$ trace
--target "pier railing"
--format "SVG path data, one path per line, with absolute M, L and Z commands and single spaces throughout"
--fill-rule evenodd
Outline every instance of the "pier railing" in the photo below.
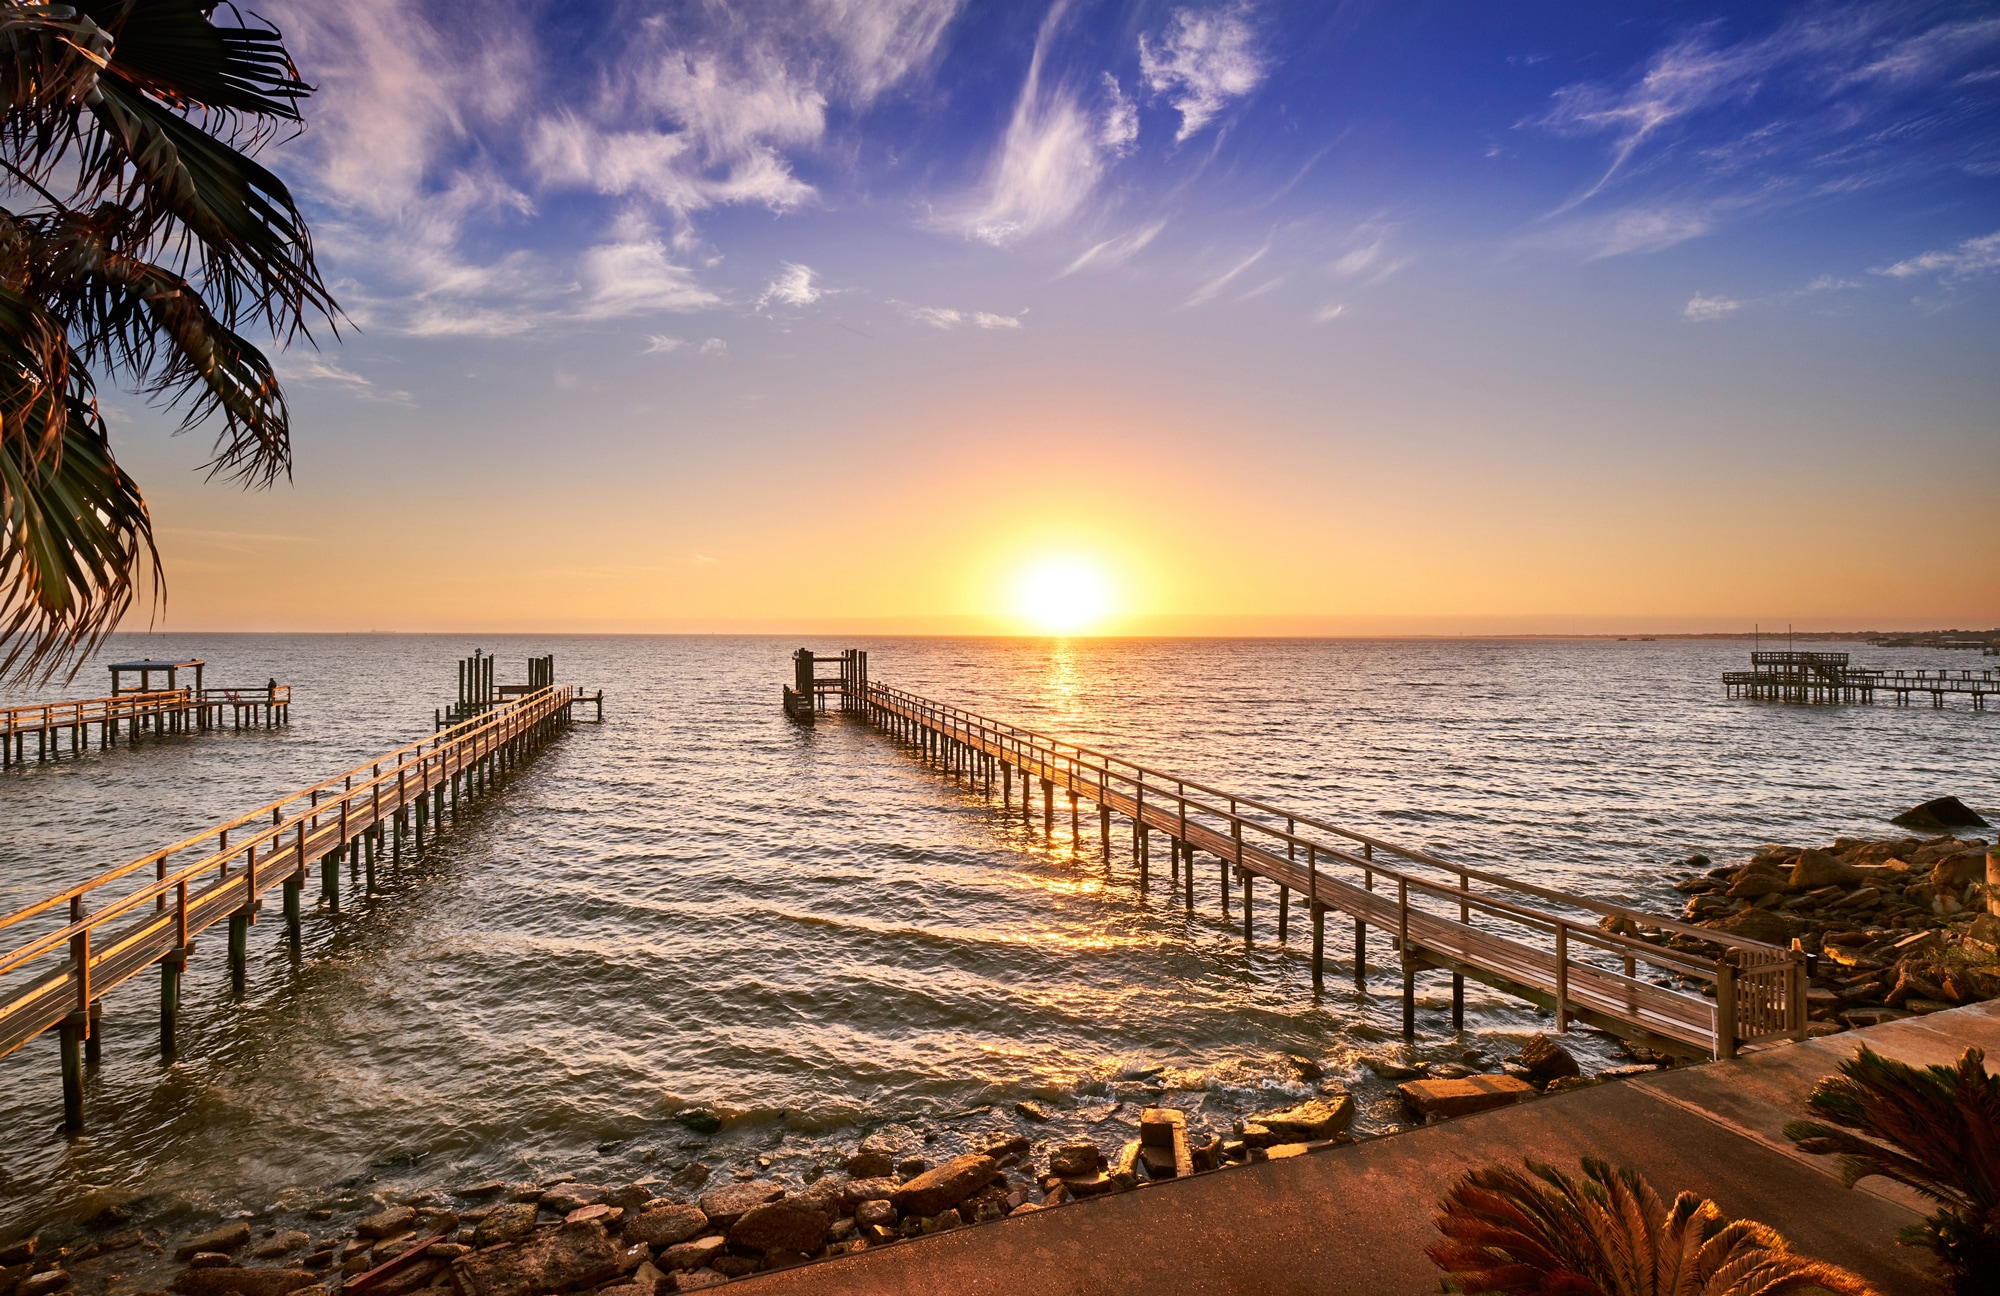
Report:
M 1300 892 L 1314 915 L 1315 979 L 1320 975 L 1321 914 L 1332 908 L 1355 918 L 1357 976 L 1365 975 L 1366 926 L 1388 929 L 1405 971 L 1405 1029 L 1413 1024 L 1413 972 L 1431 967 L 1453 973 L 1455 1018 L 1462 1019 L 1462 977 L 1469 977 L 1551 1009 L 1562 1031 L 1573 1017 L 1632 1038 L 1731 1056 L 1744 1045 L 1804 1037 L 1805 969 L 1802 953 L 1551 888 L 1463 864 L 1046 734 L 876 683 L 866 688 L 870 719 L 943 749 L 946 759 L 973 757 L 991 785 L 994 762 L 999 765 L 1003 796 L 1009 796 L 1014 770 L 1022 775 L 1024 813 L 1030 777 L 1042 781 L 1045 821 L 1053 821 L 1053 791 L 1066 792 L 1074 831 L 1077 796 L 1096 802 L 1107 856 L 1111 812 L 1133 821 L 1133 852 L 1145 877 L 1149 832 L 1166 833 L 1192 909 L 1194 852 L 1203 851 L 1219 859 L 1225 912 L 1232 873 L 1243 889 L 1246 940 L 1250 934 L 1251 879 L 1260 877 L 1279 883 L 1281 932 L 1290 891 Z M 1643 926 L 1697 948 L 1677 948 L 1627 934 Z
M 190 722 L 202 730 L 220 724 L 224 712 L 234 707 L 239 727 L 246 713 L 272 724 L 289 713 L 291 685 L 273 684 L 250 688 L 188 688 L 126 692 L 98 697 L 0 708 L 0 768 L 27 761 L 27 738 L 36 737 L 36 758 L 43 761 L 60 754 L 62 737 L 67 733 L 72 754 L 89 747 L 91 726 L 97 727 L 99 747 L 109 747 L 122 735 L 151 731 L 184 733 Z
M 427 818 L 442 824 L 446 802 L 476 791 L 531 751 L 584 695 L 574 687 L 547 687 L 97 875 L 0 918 L 0 929 L 47 927 L 0 957 L 0 1057 L 56 1026 L 64 1030 L 66 1101 L 74 1101 L 72 1128 L 81 1125 L 80 1079 L 72 1086 L 71 1053 L 88 1038 L 99 999 L 154 964 L 166 971 L 162 990 L 163 1052 L 172 1053 L 172 1010 L 178 998 L 178 975 L 196 935 L 225 918 L 231 922 L 231 972 L 241 979 L 245 931 L 261 908 L 260 895 L 282 885 L 288 924 L 296 937 L 300 891 L 314 861 L 322 867 L 323 891 L 337 913 L 339 857 L 345 850 L 358 865 L 364 851 L 370 879 L 385 832 L 391 830 L 396 851 L 413 831 L 420 845 Z

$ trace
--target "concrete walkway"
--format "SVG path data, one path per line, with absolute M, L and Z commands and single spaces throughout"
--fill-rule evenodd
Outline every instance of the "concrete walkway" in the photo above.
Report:
M 1803 1114 L 1804 1097 L 1864 1040 L 1885 1055 L 1917 1064 L 1948 1062 L 1973 1045 L 2000 1062 L 2000 1002 L 1900 1021 L 1740 1058 L 1611 1083 L 1309 1155 L 1197 1176 L 748 1279 L 757 1296 L 904 1293 L 943 1296 L 1109 1293 L 1434 1294 L 1441 1276 L 1422 1253 L 1438 1236 L 1431 1223 L 1436 1203 L 1449 1184 L 1472 1167 L 1530 1157 L 1575 1172 L 1580 1156 L 1592 1155 L 1639 1170 L 1665 1198 L 1687 1188 L 1712 1197 L 1728 1215 L 1753 1217 L 1782 1231 L 1797 1250 L 1856 1270 L 1889 1294 L 1940 1292 L 1929 1253 L 1895 1246 L 1894 1232 L 1923 1214 L 1915 1195 L 1877 1178 L 1843 1190 L 1832 1159 L 1797 1154 L 1780 1129 Z

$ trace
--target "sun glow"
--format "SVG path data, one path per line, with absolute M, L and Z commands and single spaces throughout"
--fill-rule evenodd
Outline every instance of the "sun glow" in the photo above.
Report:
M 1022 573 L 1016 587 L 1015 607 L 1019 615 L 1040 629 L 1053 634 L 1072 634 L 1087 630 L 1112 611 L 1111 583 L 1101 567 L 1086 560 L 1066 556 L 1044 559 Z

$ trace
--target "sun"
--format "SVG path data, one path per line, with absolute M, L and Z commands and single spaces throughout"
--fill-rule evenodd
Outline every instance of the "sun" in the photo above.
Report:
M 1078 557 L 1064 556 L 1043 559 L 1023 572 L 1016 585 L 1015 609 L 1020 616 L 1050 634 L 1073 634 L 1087 629 L 1112 611 L 1112 583 L 1099 565 Z

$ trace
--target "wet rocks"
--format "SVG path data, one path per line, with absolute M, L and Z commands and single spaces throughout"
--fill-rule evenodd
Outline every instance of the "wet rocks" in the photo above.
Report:
M 755 1207 L 783 1198 L 786 1189 L 776 1183 L 754 1180 L 747 1182 L 728 1185 L 701 1196 L 698 1206 L 713 1226 L 725 1231 L 746 1213 Z
M 255 1245 L 251 1252 L 252 1258 L 267 1259 L 278 1258 L 304 1248 L 311 1244 L 311 1237 L 303 1231 L 283 1231 Z
M 1354 1112 L 1354 1100 L 1345 1092 L 1323 1092 L 1321 1096 L 1290 1108 L 1258 1114 L 1250 1119 L 1265 1128 L 1276 1142 L 1285 1143 L 1329 1140 L 1345 1135 L 1351 1124 Z
M 227 1267 L 187 1270 L 173 1280 L 169 1288 L 182 1296 L 280 1296 L 316 1284 L 315 1275 L 304 1269 Z
M 864 1150 L 846 1160 L 843 1167 L 847 1175 L 857 1180 L 887 1177 L 893 1173 L 894 1165 L 892 1157 L 887 1152 Z
M 1409 1104 L 1425 1117 L 1451 1118 L 1508 1105 L 1538 1096 L 1537 1091 L 1524 1080 L 1504 1075 L 1479 1075 L 1459 1080 L 1422 1080 L 1405 1082 L 1399 1086 L 1400 1093 Z
M 356 1236 L 368 1238 L 388 1238 L 414 1229 L 418 1213 L 407 1205 L 391 1208 L 362 1218 L 355 1226 Z
M 803 1198 L 785 1198 L 751 1208 L 727 1230 L 728 1245 L 761 1252 L 792 1251 L 803 1253 L 817 1252 L 825 1241 L 831 1222 L 829 1214 Z
M 967 1154 L 953 1159 L 898 1186 L 889 1197 L 899 1211 L 921 1215 L 933 1215 L 956 1206 L 992 1181 L 1000 1172 L 997 1162 L 982 1154 Z
M 708 1266 L 723 1250 L 726 1244 L 725 1239 L 716 1235 L 697 1239 L 671 1246 L 656 1259 L 660 1267 L 669 1271 L 698 1269 Z
M 249 1223 L 239 1221 L 189 1239 L 175 1250 L 175 1259 L 186 1260 L 198 1252 L 215 1252 L 228 1253 L 238 1249 L 250 1242 L 251 1232 Z
M 543 1209 L 565 1216 L 584 1207 L 603 1203 L 610 1189 L 598 1185 L 567 1183 L 550 1188 L 541 1199 L 540 1204 Z
M 474 1228 L 473 1245 L 481 1248 L 525 1239 L 534 1232 L 537 1219 L 537 1205 L 532 1202 L 510 1203 L 495 1208 L 482 1218 Z
M 600 1222 L 593 1220 L 543 1231 L 527 1241 L 472 1253 L 453 1262 L 452 1274 L 461 1296 L 533 1296 L 600 1284 L 621 1272 L 629 1253 L 614 1243 Z
M 1955 796 L 1946 796 L 1927 801 L 1894 817 L 1891 823 L 1920 832 L 1942 833 L 1958 827 L 1979 828 L 1990 825 Z
M 1030 1100 L 1022 1100 L 1014 1104 L 1014 1109 L 1016 1113 L 1026 1119 L 1040 1123 L 1046 1123 L 1052 1118 L 1051 1114 L 1045 1107 L 1038 1103 Z
M 1854 886 L 1866 881 L 1866 875 L 1858 868 L 1827 851 L 1814 849 L 1801 851 L 1789 877 L 1790 888 L 1794 891 L 1808 891 L 1829 886 Z
M 1581 1069 L 1575 1058 L 1563 1046 L 1544 1034 L 1538 1034 L 1524 1044 L 1518 1056 L 1521 1066 L 1526 1070 L 1528 1081 L 1544 1089 L 1554 1081 L 1581 1076 Z
M 1049 1153 L 1048 1170 L 1049 1174 L 1065 1178 L 1093 1175 L 1103 1168 L 1105 1163 L 1102 1151 L 1092 1143 L 1076 1143 L 1055 1148 Z
M 685 1204 L 670 1204 L 649 1209 L 627 1222 L 620 1235 L 628 1241 L 645 1243 L 654 1247 L 670 1247 L 698 1235 L 709 1227 L 709 1219 L 699 1207 Z

